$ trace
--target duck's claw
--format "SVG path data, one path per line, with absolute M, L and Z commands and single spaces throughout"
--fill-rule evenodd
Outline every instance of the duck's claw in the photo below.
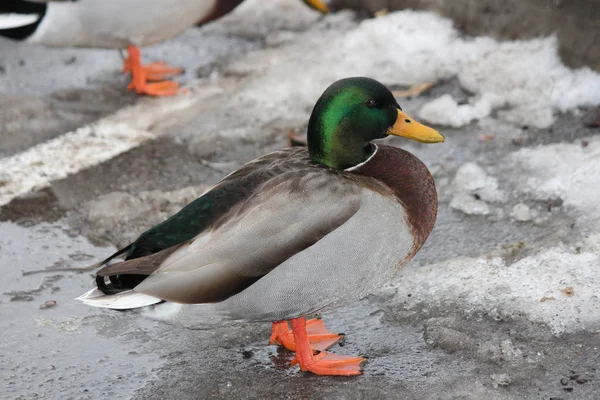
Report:
M 345 338 L 343 334 L 335 334 L 328 331 L 321 319 L 312 319 L 307 321 L 306 322 L 306 329 L 310 346 L 313 351 L 323 351 L 328 349 Z M 292 330 L 289 329 L 287 321 L 279 321 L 273 323 L 272 332 L 270 339 L 270 344 L 278 343 L 290 351 L 296 351 L 296 346 Z
M 333 375 L 348 376 L 359 375 L 363 373 L 361 366 L 366 360 L 365 358 L 342 355 L 339 355 L 323 351 L 323 352 L 313 356 L 311 360 L 303 363 L 299 361 L 297 356 L 292 360 L 291 365 L 294 366 L 299 363 L 302 371 L 308 371 L 320 375 Z

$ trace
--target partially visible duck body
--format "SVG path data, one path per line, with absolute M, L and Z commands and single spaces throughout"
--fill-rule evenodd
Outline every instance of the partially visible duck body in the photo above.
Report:
M 179 35 L 199 21 L 206 23 L 221 17 L 239 5 L 244 0 L 87 0 L 34 2 L 22 0 L 2 0 L 0 7 L 0 36 L 53 47 L 76 47 L 118 49 L 127 49 L 128 55 L 122 71 L 132 73 L 132 81 L 128 88 L 138 93 L 156 96 L 177 94 L 180 86 L 175 82 L 164 80 L 169 77 L 181 73 L 183 69 L 172 67 L 163 61 L 142 66 L 139 47 L 158 43 Z
M 439 142 L 444 138 L 432 129 L 419 124 L 404 114 L 387 88 L 369 78 L 350 78 L 336 82 L 326 90 L 315 106 L 308 126 L 308 148 L 287 149 L 260 157 L 231 174 L 172 217 L 145 232 L 133 243 L 102 262 L 103 267 L 97 274 L 97 287 L 79 298 L 86 304 L 118 309 L 146 306 L 165 301 L 187 304 L 212 303 L 215 311 L 229 318 L 248 321 L 273 321 L 272 340 L 295 352 L 300 369 L 323 375 L 353 375 L 361 373 L 362 358 L 336 355 L 325 351 L 342 337 L 329 332 L 320 320 L 305 321 L 305 317 L 368 295 L 389 280 L 396 270 L 412 258 L 424 243 L 433 228 L 437 212 L 437 196 L 433 179 L 424 164 L 413 155 L 397 147 L 370 144 L 371 140 L 393 134 L 427 142 Z M 126 261 L 107 265 L 110 260 L 124 253 Z

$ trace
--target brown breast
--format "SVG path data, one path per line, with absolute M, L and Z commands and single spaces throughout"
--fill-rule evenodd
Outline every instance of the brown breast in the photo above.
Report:
M 412 250 L 407 259 L 412 258 L 424 243 L 434 227 L 438 206 L 437 193 L 434 181 L 428 169 L 417 157 L 406 151 L 396 147 L 384 145 L 378 145 L 378 149 L 374 156 L 365 163 L 352 170 L 353 174 L 366 176 L 374 178 L 388 186 L 405 208 L 407 213 L 407 222 L 416 240 Z

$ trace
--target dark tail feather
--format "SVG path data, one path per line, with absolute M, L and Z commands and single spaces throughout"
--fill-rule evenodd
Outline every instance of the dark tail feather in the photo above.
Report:
M 114 294 L 119 292 L 123 290 L 123 286 L 120 281 L 118 276 L 110 277 L 110 284 L 106 284 L 104 276 L 97 275 L 96 280 L 97 286 L 99 290 L 106 294 Z M 109 262 L 115 258 L 123 254 L 129 252 L 133 248 L 133 244 L 129 244 L 129 245 L 119 250 L 104 260 L 91 266 L 90 269 L 95 269 L 99 267 L 104 266 Z
M 38 3 L 19 0 L 2 0 L 0 3 L 0 14 L 11 14 L 36 15 L 39 17 L 34 22 L 19 26 L 13 26 L 9 28 L 1 29 L 0 27 L 0 35 L 15 40 L 24 40 L 33 34 L 42 20 L 47 10 L 47 3 Z
M 161 266 L 162 262 L 178 249 L 188 244 L 190 241 L 179 244 L 146 256 L 131 259 L 106 266 L 97 272 L 96 281 L 99 290 L 106 294 L 114 294 L 124 290 L 128 290 L 134 288 Z M 113 258 L 127 251 L 129 248 L 124 248 L 110 257 L 105 262 L 109 261 Z M 109 282 L 104 279 L 108 276 Z
M 22 0 L 3 0 L 0 4 L 0 13 L 30 14 L 42 14 L 46 11 L 47 4 L 43 3 L 26 1 Z

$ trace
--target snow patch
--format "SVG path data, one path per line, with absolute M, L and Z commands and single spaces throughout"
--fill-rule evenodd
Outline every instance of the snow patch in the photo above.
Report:
M 580 251 L 584 251 L 591 252 L 597 250 L 595 249 L 600 249 L 600 233 L 596 233 L 598 234 L 592 234 L 584 239 L 582 243 L 578 246 Z
M 513 218 L 517 221 L 522 222 L 526 222 L 531 220 L 537 216 L 537 212 L 535 210 L 531 210 L 530 207 L 523 203 L 517 203 L 513 208 L 510 215 Z
M 455 193 L 450 203 L 450 207 L 454 209 L 468 214 L 477 215 L 486 215 L 490 213 L 490 209 L 486 202 L 505 202 L 507 196 L 499 187 L 498 182 L 496 178 L 488 175 L 477 163 L 469 162 L 461 166 L 458 170 L 452 183 Z
M 476 198 L 471 194 L 461 192 L 454 195 L 450 203 L 451 208 L 469 215 L 488 215 L 490 212 L 489 206 L 485 202 L 481 200 Z
M 421 109 L 418 114 L 420 118 L 431 123 L 456 127 L 460 127 L 468 124 L 477 119 L 481 119 L 491 114 L 492 104 L 490 101 L 489 96 L 485 96 L 469 104 L 459 105 L 450 94 L 444 94 L 438 98 L 425 104 Z
M 500 107 L 499 118 L 508 122 L 538 127 L 546 127 L 552 124 L 554 110 L 567 111 L 580 106 L 600 103 L 600 74 L 586 68 L 572 70 L 562 64 L 557 53 L 557 41 L 554 37 L 506 42 L 500 42 L 488 37 L 464 37 L 453 27 L 451 21 L 432 13 L 404 10 L 355 24 L 352 13 L 343 12 L 328 16 L 305 33 L 300 35 L 294 43 L 253 53 L 226 68 L 226 73 L 237 75 L 255 74 L 254 80 L 232 98 L 232 102 L 248 108 L 261 108 L 263 115 L 281 115 L 282 109 L 287 109 L 286 113 L 302 110 L 304 118 L 326 87 L 336 80 L 350 76 L 369 76 L 388 84 L 408 85 L 442 80 L 457 76 L 461 85 L 473 95 L 468 104 L 459 105 L 448 94 L 424 106 L 420 114 L 430 122 L 459 126 L 484 117 Z
M 499 188 L 498 182 L 496 178 L 488 175 L 479 165 L 473 162 L 467 162 L 458 169 L 452 184 L 458 192 L 466 192 L 478 195 L 483 201 L 502 202 L 506 201 L 506 194 L 502 191 Z
M 507 165 L 515 164 L 523 171 L 516 174 L 518 190 L 522 191 L 537 200 L 545 200 L 559 197 L 563 199 L 565 205 L 573 207 L 586 214 L 588 222 L 598 221 L 600 217 L 600 210 L 597 205 L 600 197 L 600 138 L 589 138 L 587 147 L 579 143 L 567 144 L 561 143 L 522 149 L 508 156 Z
M 599 247 L 578 253 L 561 247 L 556 247 L 522 259 L 516 263 L 508 265 L 500 258 L 469 258 L 463 257 L 417 268 L 404 268 L 399 274 L 396 298 L 401 300 L 409 310 L 419 306 L 447 306 L 454 304 L 465 309 L 466 313 L 481 312 L 494 316 L 524 317 L 534 322 L 546 324 L 555 335 L 586 329 L 600 329 L 600 298 L 597 293 L 600 282 L 598 267 L 600 262 Z

